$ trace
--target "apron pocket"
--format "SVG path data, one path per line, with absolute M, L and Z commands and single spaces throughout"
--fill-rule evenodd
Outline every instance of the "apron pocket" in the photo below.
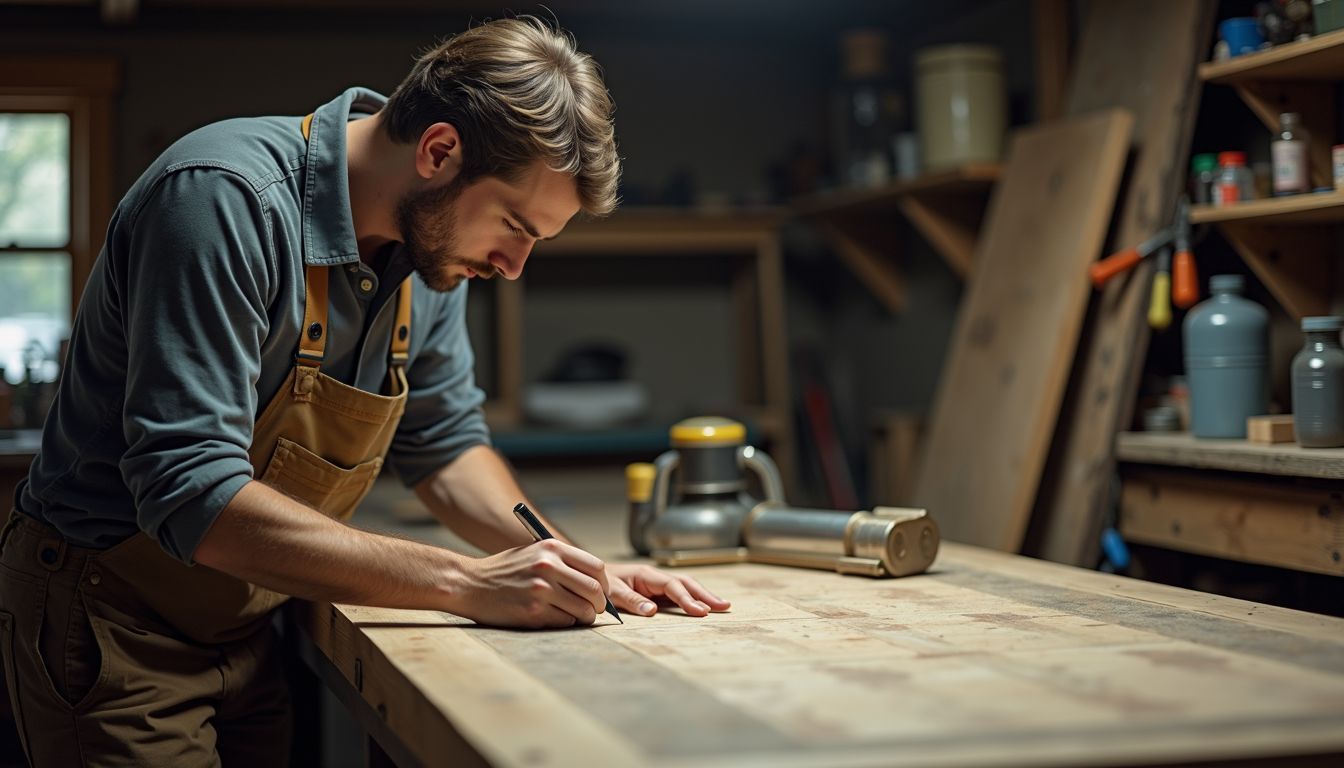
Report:
M 260 481 L 276 490 L 300 501 L 330 517 L 344 520 L 350 516 L 372 486 L 380 471 L 383 463 L 382 457 L 377 457 L 348 468 L 337 466 L 293 441 L 281 437 Z

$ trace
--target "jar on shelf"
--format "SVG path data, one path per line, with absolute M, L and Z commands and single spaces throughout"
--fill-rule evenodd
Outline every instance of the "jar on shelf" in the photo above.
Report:
M 996 48 L 982 45 L 945 45 L 919 50 L 915 62 L 916 114 L 925 170 L 931 171 L 945 170 L 969 163 L 991 163 L 1000 161 L 1006 127 L 1007 99 L 1001 54 Z
M 1268 413 L 1268 313 L 1262 306 L 1242 297 L 1244 278 L 1240 275 L 1214 275 L 1209 282 L 1211 297 L 1192 308 L 1187 314 L 1183 324 L 1185 368 L 1190 391 L 1191 433 L 1199 438 L 1246 438 L 1246 418 Z
M 1255 199 L 1255 179 L 1247 164 L 1245 153 L 1237 150 L 1218 153 L 1219 173 L 1214 183 L 1213 194 L 1213 201 L 1216 206 L 1224 206 Z
M 1344 447 L 1344 349 L 1341 345 L 1340 333 L 1344 326 L 1344 316 L 1304 317 L 1300 325 L 1306 337 L 1303 348 L 1294 356 L 1291 365 L 1291 381 L 1294 427 L 1297 441 L 1303 448 L 1321 448 Z

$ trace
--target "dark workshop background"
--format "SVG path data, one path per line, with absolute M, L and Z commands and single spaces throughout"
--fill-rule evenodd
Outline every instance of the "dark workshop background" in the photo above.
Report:
M 782 190 L 772 188 L 771 170 L 799 162 L 817 189 L 829 184 L 831 104 L 841 73 L 840 35 L 855 27 L 879 27 L 889 35 L 891 79 L 907 93 L 914 50 L 941 42 L 985 42 L 1002 48 L 1013 122 L 1029 121 L 1032 111 L 1031 5 L 1021 0 L 965 0 L 937 3 L 813 0 L 672 3 L 564 0 L 548 4 L 555 17 L 602 66 L 617 107 L 617 135 L 624 163 L 625 206 L 784 203 Z M 501 6 L 474 2 L 146 2 L 127 21 L 106 22 L 92 4 L 0 6 L 0 49 L 12 54 L 94 54 L 116 57 L 124 67 L 116 114 L 114 188 L 118 197 L 156 155 L 182 134 L 212 121 L 241 115 L 302 114 L 354 84 L 390 93 L 419 51 L 476 20 L 502 15 Z M 820 356 L 841 433 L 858 476 L 863 473 L 866 438 L 874 413 L 885 410 L 922 411 L 931 401 L 959 294 L 961 281 L 915 236 L 900 258 L 909 274 L 908 308 L 901 316 L 889 314 L 804 224 L 786 228 L 788 334 L 792 351 Z M 671 280 L 656 266 L 650 284 L 632 291 L 559 280 L 545 290 L 529 291 L 525 327 L 524 381 L 533 381 L 555 365 L 565 350 L 594 337 L 588 316 L 607 322 L 627 348 L 631 376 L 652 388 L 650 421 L 659 423 L 721 407 L 732 398 L 731 298 L 715 274 Z M 479 301 L 472 317 L 484 384 L 489 385 L 489 317 Z M 512 10 L 548 15 L 543 8 L 520 4 Z

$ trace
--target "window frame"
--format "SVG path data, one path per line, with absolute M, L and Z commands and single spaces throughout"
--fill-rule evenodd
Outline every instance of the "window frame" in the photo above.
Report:
M 96 257 L 100 251 L 115 204 L 113 175 L 116 152 L 114 107 L 121 88 L 121 64 L 114 58 L 85 56 L 0 56 L 0 112 L 23 113 L 66 113 L 70 122 L 69 239 L 65 247 L 0 247 L 0 259 L 12 252 L 69 252 L 71 284 L 71 324 Z

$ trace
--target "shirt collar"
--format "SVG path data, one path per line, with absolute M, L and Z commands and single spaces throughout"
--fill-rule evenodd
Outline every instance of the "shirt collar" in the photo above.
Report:
M 314 113 L 307 146 L 303 218 L 303 251 L 305 265 L 335 265 L 356 262 L 359 258 L 350 202 L 346 147 L 346 124 L 353 114 L 374 114 L 387 102 L 387 97 L 368 89 L 353 86 L 335 99 L 317 108 Z

